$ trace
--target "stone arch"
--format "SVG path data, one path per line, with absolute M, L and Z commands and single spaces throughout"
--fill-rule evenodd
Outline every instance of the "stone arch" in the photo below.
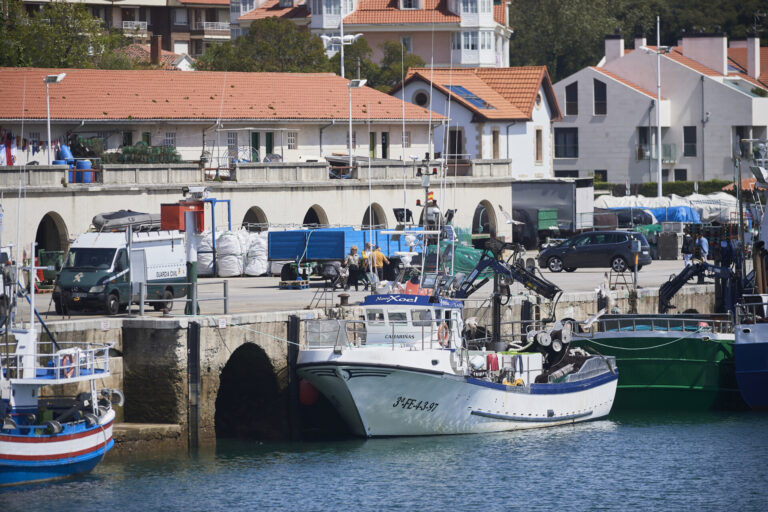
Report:
M 316 204 L 308 209 L 306 213 L 302 222 L 303 225 L 328 225 L 328 218 L 326 213 L 322 207 Z
M 36 233 L 35 240 L 37 244 L 36 250 L 59 251 L 65 251 L 68 249 L 69 241 L 68 231 L 65 223 L 62 217 L 56 212 L 50 211 L 44 215 L 39 224 Z
M 246 213 L 243 219 L 242 225 L 250 231 L 254 231 L 259 232 L 267 229 L 268 225 L 268 220 L 264 211 L 259 206 L 251 206 Z
M 221 372 L 219 388 L 215 403 L 214 425 L 217 438 L 229 438 L 271 440 L 285 439 L 289 429 L 285 423 L 287 416 L 285 391 L 281 390 L 272 364 L 265 351 L 255 343 L 245 343 L 234 351 Z
M 374 228 L 386 228 L 387 226 L 386 213 L 382 206 L 378 203 L 372 203 L 365 211 L 362 222 L 362 227 L 367 229 L 371 221 L 371 213 L 372 215 L 372 223 Z
M 497 234 L 497 227 L 496 216 L 493 207 L 490 202 L 486 200 L 482 200 L 477 206 L 473 215 L 472 230 L 472 235 L 488 235 L 495 238 Z M 484 248 L 487 238 L 473 238 L 473 245 L 477 248 Z

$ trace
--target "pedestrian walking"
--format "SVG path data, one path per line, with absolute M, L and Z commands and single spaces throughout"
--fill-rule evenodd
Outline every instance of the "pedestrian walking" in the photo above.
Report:
M 699 233 L 696 242 L 696 246 L 699 250 L 699 257 L 702 261 L 706 261 L 708 257 L 709 247 L 708 241 L 706 237 L 701 233 Z
M 383 273 L 385 264 L 390 264 L 390 261 L 386 257 L 381 251 L 380 247 L 377 244 L 373 253 L 374 267 L 377 276 L 379 281 L 383 281 Z
M 681 249 L 681 253 L 683 258 L 685 267 L 689 266 L 693 263 L 691 261 L 694 250 L 694 242 L 693 238 L 687 230 L 686 231 L 683 240 Z
M 343 265 L 348 271 L 348 276 L 345 285 L 345 290 L 349 290 L 350 286 L 354 286 L 356 291 L 358 291 L 360 272 L 360 268 L 361 256 L 357 253 L 358 247 L 354 245 L 350 247 L 350 253 L 345 258 Z

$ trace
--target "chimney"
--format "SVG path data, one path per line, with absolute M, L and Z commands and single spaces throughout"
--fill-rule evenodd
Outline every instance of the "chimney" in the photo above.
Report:
M 683 55 L 696 61 L 703 65 L 713 69 L 722 75 L 727 75 L 727 43 L 725 35 L 719 33 L 717 34 L 706 34 L 684 35 L 682 42 L 682 51 Z
M 150 65 L 160 65 L 161 55 L 162 39 L 162 35 L 153 35 L 151 39 L 150 48 Z
M 624 56 L 624 41 L 621 34 L 605 35 L 605 62 L 607 63 Z
M 760 75 L 761 71 L 760 66 L 760 41 L 759 37 L 753 36 L 749 36 L 746 41 L 747 55 L 747 74 L 751 77 L 757 79 Z
M 635 37 L 634 42 L 634 49 L 639 49 L 639 48 L 647 46 L 646 36 L 644 36 L 639 35 Z

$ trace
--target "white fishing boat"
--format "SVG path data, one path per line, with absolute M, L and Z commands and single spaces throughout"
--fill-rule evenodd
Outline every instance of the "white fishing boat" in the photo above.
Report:
M 17 485 L 63 478 L 91 471 L 114 445 L 112 429 L 115 418 L 113 402 L 123 405 L 122 393 L 112 389 L 97 389 L 97 382 L 109 376 L 109 350 L 113 345 L 58 341 L 48 332 L 50 341 L 39 341 L 35 326 L 34 285 L 29 297 L 31 309 L 29 324 L 25 327 L 14 326 L 14 313 L 18 278 L 15 265 L 2 266 L 0 276 L 0 392 L 0 486 Z M 76 396 L 42 395 L 65 385 L 78 385 Z M 88 382 L 88 388 L 84 391 L 78 386 Z
M 296 373 L 315 387 L 329 399 L 355 434 L 363 437 L 480 433 L 553 426 L 592 420 L 606 416 L 613 405 L 618 376 L 615 360 L 570 347 L 571 333 L 570 324 L 554 323 L 549 330 L 529 331 L 514 343 L 492 344 L 502 350 L 488 351 L 465 337 L 462 301 L 436 295 L 385 294 L 368 296 L 362 304 L 363 320 L 316 320 L 307 322 L 307 346 L 299 350 Z

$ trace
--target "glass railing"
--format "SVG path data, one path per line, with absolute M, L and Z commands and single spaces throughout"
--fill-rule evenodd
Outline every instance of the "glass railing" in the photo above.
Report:
M 635 150 L 635 156 L 637 160 L 657 160 L 657 146 L 653 145 L 637 144 Z M 677 161 L 677 144 L 662 144 L 662 153 L 661 155 L 663 163 L 673 163 Z
M 146 31 L 148 28 L 148 22 L 144 21 L 122 21 L 122 29 L 130 31 Z

